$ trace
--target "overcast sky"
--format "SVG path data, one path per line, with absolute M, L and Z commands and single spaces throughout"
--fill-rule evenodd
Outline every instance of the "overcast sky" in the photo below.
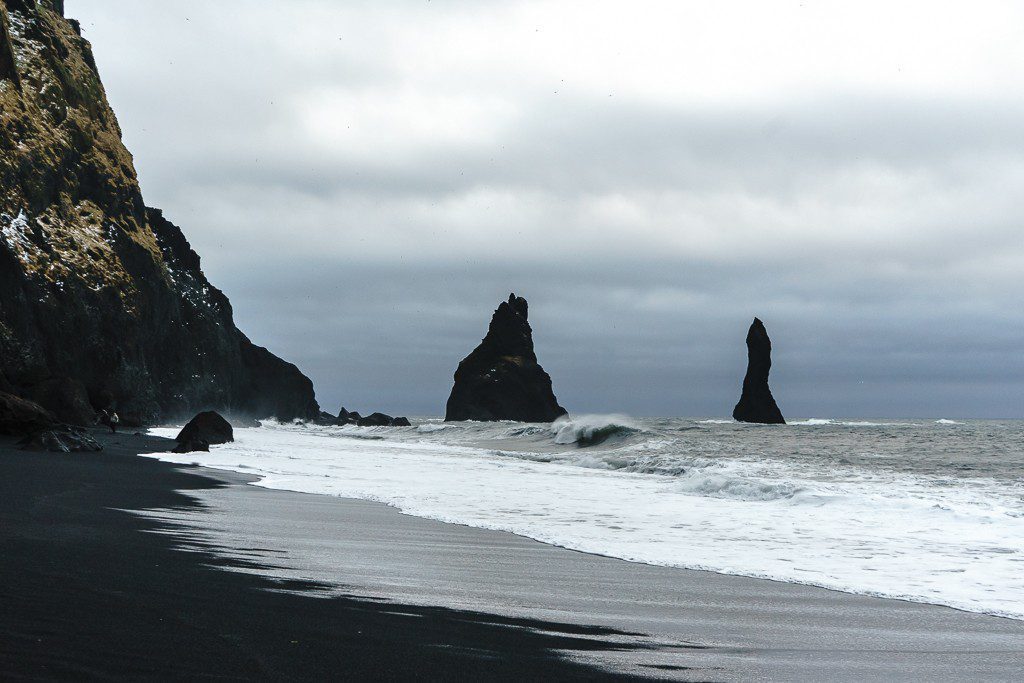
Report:
M 744 335 L 754 314 L 764 319 L 775 348 L 772 388 L 786 416 L 1024 417 L 1024 11 L 1014 2 L 433 2 L 67 0 L 67 15 L 81 19 L 140 176 L 145 200 L 180 225 L 202 258 L 205 272 L 233 301 L 237 323 L 253 340 L 298 365 L 313 381 L 324 409 L 442 414 L 456 364 L 480 341 L 496 303 L 513 291 L 528 298 L 537 351 L 561 403 L 574 413 L 726 416 L 736 402 L 745 366 Z

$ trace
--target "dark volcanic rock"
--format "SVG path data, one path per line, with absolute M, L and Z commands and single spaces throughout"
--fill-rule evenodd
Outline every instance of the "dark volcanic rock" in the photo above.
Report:
M 199 451 L 204 452 L 209 452 L 210 444 L 206 440 L 199 438 L 191 438 L 187 440 L 179 443 L 172 450 L 172 452 L 181 454 L 195 452 Z
M 379 412 L 375 412 L 365 417 L 354 411 L 351 412 L 342 407 L 337 418 L 334 418 L 334 424 L 340 426 L 353 424 L 360 426 L 412 426 L 406 417 L 393 417 Z
M 482 421 L 511 420 L 526 422 L 550 422 L 567 413 L 558 403 L 553 391 L 550 377 L 538 363 L 533 347 L 532 330 L 528 322 L 528 301 L 512 293 L 507 302 L 501 303 L 494 313 L 486 336 L 478 347 L 459 364 L 454 376 L 454 385 L 446 407 L 445 421 L 477 420 Z
M 351 424 L 357 424 L 361 416 L 358 412 L 351 412 L 342 407 L 339 412 L 338 416 L 335 420 L 335 424 L 341 426 Z
M 144 426 L 145 422 L 137 415 L 129 413 L 123 414 L 119 414 L 119 427 L 123 429 L 137 429 Z
M 144 422 L 178 418 L 208 408 L 239 416 L 315 419 L 319 411 L 310 381 L 294 366 L 253 343 L 236 328 L 229 300 L 204 277 L 199 259 L 178 227 L 166 220 L 159 210 L 145 207 L 131 156 L 123 145 L 117 120 L 105 97 L 90 46 L 59 11 L 61 2 L 0 1 L 0 371 L 20 393 L 50 377 L 70 378 L 84 386 L 98 409 L 115 404 L 119 413 L 136 415 Z
M 741 397 L 733 412 L 733 417 L 736 421 L 770 424 L 785 424 L 785 420 L 773 397 L 768 384 L 768 379 L 771 366 L 771 343 L 762 321 L 756 317 L 749 329 L 746 339 L 748 351 L 748 368 L 744 379 Z
M 22 450 L 66 453 L 75 452 L 97 452 L 103 450 L 102 446 L 82 429 L 67 427 L 37 432 L 21 440 L 18 444 Z
M 0 393 L 0 434 L 13 435 L 21 435 L 40 431 L 48 429 L 55 425 L 57 421 L 54 415 L 35 403 L 7 393 Z
M 185 444 L 190 442 L 203 441 L 208 444 L 220 444 L 234 441 L 233 436 L 233 429 L 230 423 L 218 413 L 213 411 L 207 411 L 198 414 L 184 426 L 175 439 L 180 444 Z
M 357 421 L 358 426 L 390 426 L 394 423 L 394 418 L 385 414 L 379 412 L 375 412 L 365 417 L 359 418 Z
M 34 385 L 26 391 L 26 396 L 51 412 L 61 421 L 71 424 L 83 426 L 95 423 L 96 413 L 91 404 L 85 386 L 79 381 L 65 377 L 49 379 Z

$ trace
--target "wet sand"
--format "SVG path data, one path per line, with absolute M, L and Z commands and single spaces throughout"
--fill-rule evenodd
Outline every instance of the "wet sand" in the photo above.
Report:
M 256 488 L 236 474 L 169 465 L 132 454 L 166 449 L 170 442 L 141 435 L 110 438 L 105 453 L 62 456 L 21 452 L 0 441 L 0 673 L 4 678 L 115 677 L 339 678 L 528 679 L 651 677 L 690 680 L 1012 680 L 1024 664 L 1024 622 L 972 614 L 947 608 L 845 594 L 811 587 L 629 563 L 549 546 L 516 536 L 410 517 L 377 503 Z
M 403 604 L 437 605 L 542 621 L 598 626 L 616 633 L 602 638 L 610 647 L 568 654 L 576 661 L 622 673 L 693 680 L 1010 680 L 1018 676 L 1024 661 L 1024 622 L 980 615 L 932 605 L 854 595 L 807 586 L 632 563 L 563 549 L 509 534 L 407 516 L 390 507 L 372 502 L 235 485 L 198 494 L 206 510 L 155 516 L 188 530 L 178 538 L 186 546 L 197 541 L 218 546 L 230 556 L 255 562 L 278 578 L 311 580 L 365 596 L 377 596 Z M 256 546 L 272 549 L 272 553 L 250 550 Z
M 612 677 L 569 660 L 559 652 L 610 647 L 594 637 L 616 636 L 606 629 L 511 618 L 440 607 L 421 607 L 341 596 L 323 599 L 316 585 L 227 570 L 241 565 L 207 551 L 180 552 L 159 522 L 127 511 L 152 508 L 198 511 L 200 504 L 191 494 L 225 485 L 226 479 L 204 476 L 134 454 L 169 449 L 170 441 L 128 434 L 112 438 L 96 433 L 107 444 L 104 453 L 64 455 L 16 451 L 12 439 L 0 437 L 0 680 L 75 679 L 159 680 L 209 678 L 233 680 L 439 679 L 514 680 Z

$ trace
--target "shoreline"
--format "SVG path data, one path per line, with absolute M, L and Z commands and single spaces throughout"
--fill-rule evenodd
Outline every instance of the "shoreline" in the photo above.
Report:
M 500 679 L 611 679 L 606 672 L 571 661 L 563 652 L 626 646 L 594 639 L 626 637 L 603 628 L 518 619 L 454 609 L 420 607 L 341 596 L 324 598 L 309 593 L 320 587 L 308 581 L 277 580 L 262 573 L 244 573 L 225 569 L 262 569 L 260 564 L 225 559 L 210 548 L 182 552 L 171 535 L 179 530 L 129 511 L 151 509 L 201 512 L 195 493 L 233 486 L 228 482 L 137 455 L 142 450 L 170 449 L 174 442 L 147 436 L 113 435 L 93 432 L 105 445 L 103 453 L 61 454 L 19 451 L 11 438 L 0 439 L 0 595 L 0 670 L 7 679 L 194 677 L 212 676 L 236 679 L 324 679 L 340 675 L 405 680 L 429 671 L 439 679 L 470 675 Z
M 293 455 L 305 454 L 306 443 L 287 443 L 290 433 L 286 437 L 268 433 L 269 444 L 239 436 L 242 445 L 207 457 L 170 457 L 170 462 L 195 462 L 257 477 L 255 487 L 381 502 L 411 516 L 522 536 L 561 548 L 641 564 L 816 587 L 842 593 L 939 606 L 969 613 L 1024 621 L 1018 595 L 1012 587 L 1013 556 L 999 566 L 967 564 L 970 548 L 959 547 L 959 553 L 945 550 L 945 538 L 931 533 L 931 548 L 911 542 L 885 542 L 886 516 L 870 515 L 860 525 L 859 535 L 844 547 L 846 536 L 828 533 L 857 518 L 860 509 L 852 505 L 830 513 L 813 542 L 787 546 L 785 533 L 773 535 L 770 529 L 785 528 L 790 519 L 778 515 L 761 519 L 760 512 L 741 509 L 747 498 L 736 504 L 732 495 L 682 498 L 682 517 L 662 506 L 650 525 L 641 514 L 621 514 L 622 509 L 643 510 L 647 502 L 657 503 L 657 487 L 672 487 L 672 477 L 647 476 L 612 467 L 574 467 L 571 453 L 542 467 L 565 477 L 568 492 L 584 475 L 602 482 L 625 478 L 644 484 L 628 497 L 616 498 L 618 491 L 604 491 L 611 506 L 587 505 L 599 496 L 578 496 L 585 504 L 559 507 L 547 484 L 555 479 L 504 477 L 492 466 L 487 478 L 455 461 L 465 447 L 511 453 L 507 464 L 497 457 L 495 466 L 527 470 L 535 464 L 515 451 L 548 453 L 546 445 L 528 441 L 512 444 L 506 440 L 457 440 L 422 446 L 432 455 L 438 452 L 441 469 L 432 460 L 416 471 L 419 477 L 398 474 L 405 470 L 406 439 L 395 438 L 391 448 L 374 446 L 366 435 L 338 442 L 347 457 L 331 460 L 332 452 L 313 443 L 316 456 L 293 466 Z M 775 483 L 771 476 L 760 482 L 757 472 L 750 482 L 726 472 L 722 483 L 693 469 L 714 486 L 766 487 Z M 796 521 L 817 530 L 819 503 L 810 494 L 811 504 L 795 504 Z M 702 533 L 703 518 L 714 516 L 710 505 L 731 506 L 728 526 L 707 525 L 709 533 Z M 507 511 L 495 509 L 486 492 L 504 484 L 513 491 Z M 768 543 L 745 542 L 758 523 L 768 531 Z M 948 520 L 928 518 L 917 523 L 952 532 L 961 528 L 942 526 Z M 555 514 L 533 516 L 530 506 L 548 503 Z M 617 532 L 600 518 L 617 516 L 627 532 Z M 957 582 L 955 578 L 965 568 L 975 577 L 991 581 Z M 814 483 L 796 482 L 794 492 L 815 494 Z M 927 565 L 908 563 L 922 549 Z M 576 516 L 593 520 L 595 524 L 570 525 Z M 854 542 L 863 544 L 864 552 L 846 550 Z M 441 451 L 449 447 L 458 452 L 451 457 Z M 414 467 L 429 459 L 410 459 Z M 779 506 L 765 506 L 768 512 L 779 512 Z M 533 490 L 547 493 L 531 499 Z M 462 504 L 463 491 L 472 504 Z M 913 533 L 893 537 L 915 539 Z M 648 545 L 629 544 L 636 538 Z M 1002 539 L 985 541 L 994 547 Z M 838 558 L 828 551 L 835 546 Z M 814 553 L 801 557 L 790 553 Z
M 678 680 L 964 678 L 995 680 L 1011 678 L 1024 662 L 1017 645 L 1024 634 L 1022 622 L 920 603 L 856 595 L 798 584 L 637 563 L 558 547 L 513 534 L 415 517 L 383 503 L 251 486 L 254 476 L 221 469 L 170 464 L 135 454 L 174 445 L 158 436 L 99 435 L 109 445 L 104 453 L 63 455 L 15 451 L 0 441 L 0 549 L 7 560 L 0 569 L 0 596 L 16 607 L 0 619 L 0 671 L 33 678 L 92 675 L 126 678 L 166 671 L 248 678 L 355 675 L 402 679 L 429 669 L 435 677 L 550 678 L 673 678 Z M 26 569 L 53 567 L 39 575 Z
M 383 502 L 239 484 L 199 494 L 206 508 L 220 511 L 215 517 L 153 514 L 182 526 L 184 540 L 228 548 L 251 547 L 256 538 L 277 552 L 264 559 L 272 561 L 274 576 L 343 586 L 342 590 L 389 598 L 404 604 L 441 605 L 510 616 L 593 625 L 642 636 L 636 641 L 645 647 L 619 654 L 604 651 L 581 653 L 577 659 L 616 671 L 651 676 L 650 666 L 696 668 L 659 668 L 657 676 L 688 679 L 684 671 L 701 671 L 702 680 L 744 680 L 761 677 L 794 680 L 879 680 L 905 677 L 1003 679 L 1024 662 L 1014 648 L 1024 634 L 1024 623 L 937 605 L 854 594 L 801 584 L 639 563 L 555 546 L 516 534 L 409 515 Z M 225 470 L 226 476 L 253 482 L 254 476 Z M 883 651 L 888 662 L 875 661 Z
M 507 534 L 529 541 L 539 543 L 560 550 L 629 564 L 725 577 L 730 577 L 778 584 L 800 586 L 826 591 L 837 594 L 870 598 L 951 610 L 970 615 L 1024 623 L 1024 617 L 1016 617 L 973 610 L 946 604 L 869 592 L 858 592 L 840 589 L 816 583 L 721 571 L 705 568 L 660 564 L 575 548 L 536 538 L 530 535 L 506 529 L 479 526 L 410 513 L 391 503 L 370 499 L 264 486 L 259 485 L 261 477 L 216 467 L 194 466 L 198 472 L 217 478 L 224 477 L 228 485 L 248 486 L 256 489 L 281 492 L 301 496 L 314 496 L 383 506 L 403 516 L 432 522 L 490 533 Z

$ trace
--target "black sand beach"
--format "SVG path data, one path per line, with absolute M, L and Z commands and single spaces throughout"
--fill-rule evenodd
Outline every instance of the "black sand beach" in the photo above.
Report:
M 7 438 L 0 446 L 0 679 L 35 679 L 148 678 L 299 679 L 371 678 L 376 679 L 510 679 L 603 678 L 602 672 L 566 660 L 556 651 L 612 647 L 593 636 L 615 636 L 611 630 L 499 617 L 453 609 L 416 607 L 345 597 L 322 598 L 282 591 L 316 586 L 223 570 L 227 562 L 207 552 L 177 552 L 169 535 L 154 533 L 164 526 L 125 511 L 146 508 L 199 509 L 188 491 L 225 485 L 223 481 L 186 472 L 160 462 L 133 456 L 142 449 L 161 450 L 172 445 L 166 440 L 127 435 L 105 439 L 104 453 L 62 455 L 18 451 Z
M 5 607 L 0 622 L 0 669 L 7 678 L 157 677 L 296 678 L 360 677 L 405 679 L 666 677 L 684 680 L 1011 680 L 1021 671 L 1024 623 L 926 605 L 850 595 L 811 587 L 628 563 L 561 549 L 511 535 L 408 517 L 380 504 L 248 487 L 237 474 L 177 467 L 132 455 L 167 448 L 169 443 L 149 436 L 109 437 L 103 454 L 62 456 L 19 452 L 4 444 L 1 460 L 0 592 Z M 141 517 L 126 510 L 152 510 Z

